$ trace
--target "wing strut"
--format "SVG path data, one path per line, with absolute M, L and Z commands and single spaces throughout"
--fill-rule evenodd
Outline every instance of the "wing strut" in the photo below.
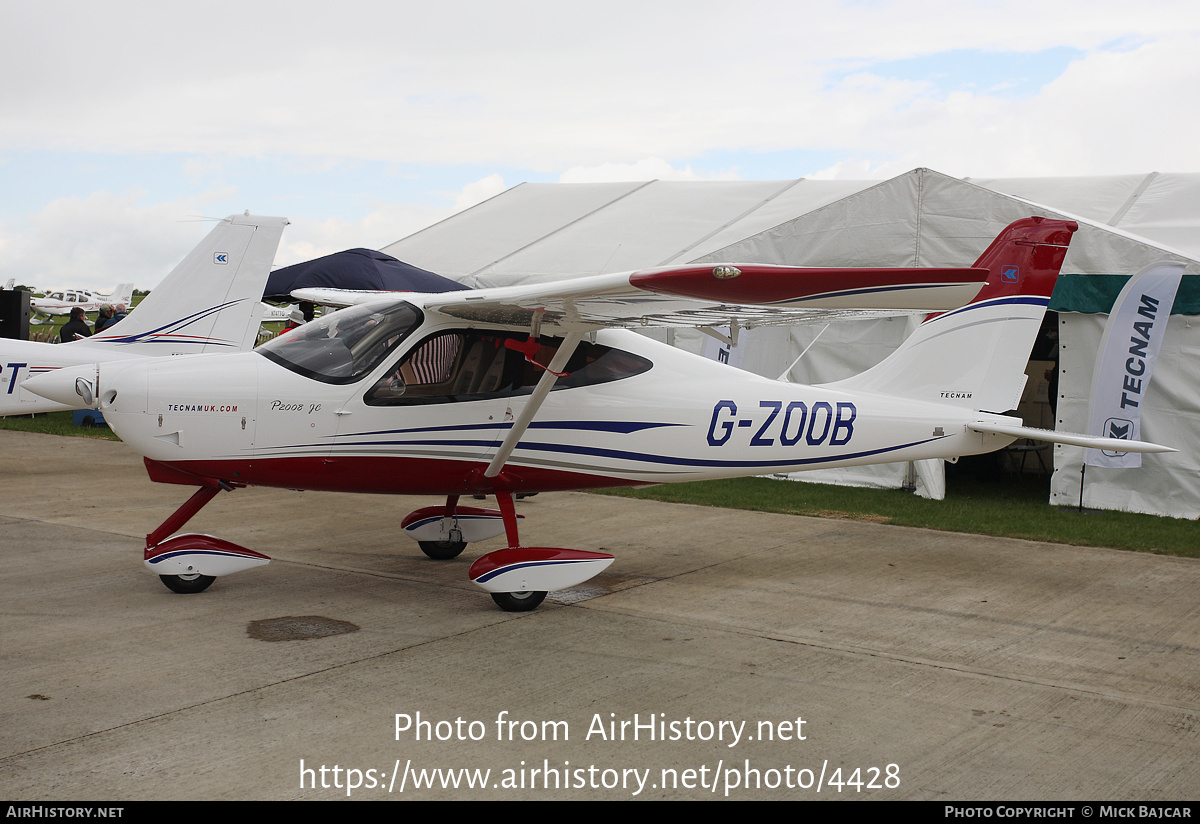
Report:
M 561 373 L 583 337 L 583 332 L 570 332 L 565 336 L 564 340 L 541 377 L 529 399 L 484 473 L 484 478 L 493 478 L 498 475 L 551 390 L 558 377 L 557 373 Z
M 831 325 L 827 323 L 817 334 L 789 366 L 776 380 L 781 381 L 787 380 L 791 383 L 790 373 L 811 348 Z
M 731 318 L 729 325 L 730 333 L 728 336 L 722 333 L 715 328 L 710 326 L 705 326 L 697 327 L 699 331 L 723 343 L 732 347 L 736 347 L 738 340 L 739 326 L 736 318 Z

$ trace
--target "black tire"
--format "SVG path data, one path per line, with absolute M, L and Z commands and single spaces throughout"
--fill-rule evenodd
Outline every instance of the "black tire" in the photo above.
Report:
M 457 557 L 466 549 L 467 543 L 462 541 L 418 541 L 419 545 L 423 553 L 433 560 L 449 560 Z
M 544 591 L 529 591 L 517 593 L 490 593 L 494 601 L 502 610 L 509 612 L 526 612 L 537 608 L 543 601 L 548 593 Z
M 183 594 L 192 594 L 204 591 L 217 579 L 213 576 L 207 576 L 199 574 L 185 575 L 159 575 L 160 579 L 167 588 L 176 593 Z

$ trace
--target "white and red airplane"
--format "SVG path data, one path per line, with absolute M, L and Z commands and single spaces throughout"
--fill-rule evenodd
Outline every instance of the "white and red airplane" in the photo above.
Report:
M 482 555 L 470 568 L 470 577 L 508 611 L 532 610 L 549 591 L 577 585 L 602 571 L 614 558 L 603 553 L 521 545 L 512 497 L 518 493 L 666 483 L 883 462 L 946 458 L 992 451 L 1023 437 L 1127 451 L 1174 451 L 1157 445 L 1032 429 L 1002 413 L 1017 406 L 1030 350 L 1076 223 L 1034 217 L 1016 222 L 999 234 L 973 267 L 957 269 L 806 269 L 757 265 L 696 265 L 592 277 L 558 283 L 434 294 L 350 295 L 343 302 L 369 301 L 331 313 L 249 353 L 104 364 L 58 371 L 26 382 L 29 389 L 64 403 L 91 396 L 122 439 L 144 455 L 151 480 L 198 487 L 192 497 L 147 538 L 144 560 L 176 592 L 199 592 L 217 577 L 263 564 L 270 558 L 219 538 L 191 533 L 169 537 L 220 491 L 248 485 L 324 490 L 445 496 L 445 503 L 411 512 L 401 525 L 431 558 L 454 558 L 470 543 L 505 534 L 508 547 Z M 622 328 L 653 324 L 746 326 L 841 315 L 852 307 L 873 310 L 940 309 L 882 363 L 848 380 L 813 387 L 769 380 L 661 344 Z M 462 495 L 494 494 L 499 509 L 461 506 Z
M 208 235 L 140 304 L 135 312 L 92 337 L 63 344 L 0 339 L 0 416 L 31 414 L 89 407 L 92 401 L 75 395 L 67 404 L 55 402 L 26 390 L 23 383 L 29 378 L 65 367 L 136 358 L 251 350 L 255 342 L 261 318 L 261 296 L 287 219 L 241 215 L 224 218 Z
M 30 305 L 33 311 L 43 316 L 62 315 L 68 314 L 75 308 L 83 308 L 85 313 L 98 312 L 103 304 L 117 305 L 124 304 L 127 308 L 131 307 L 134 287 L 133 283 L 121 283 L 112 292 L 107 294 L 78 289 L 54 289 L 47 292 L 42 296 L 31 298 Z

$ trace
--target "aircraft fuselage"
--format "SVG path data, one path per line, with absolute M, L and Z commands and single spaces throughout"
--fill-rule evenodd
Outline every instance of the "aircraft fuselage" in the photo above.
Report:
M 997 449 L 1011 439 L 967 431 L 972 412 L 961 407 L 774 381 L 698 357 L 624 330 L 599 331 L 592 352 L 604 351 L 620 362 L 591 383 L 587 368 L 575 373 L 579 383 L 552 391 L 497 478 L 482 474 L 527 401 L 529 380 L 509 380 L 505 387 L 481 383 L 464 372 L 474 351 L 506 359 L 508 372 L 519 353 L 504 350 L 503 338 L 524 341 L 525 335 L 462 325 L 441 316 L 429 316 L 370 371 L 352 380 L 332 384 L 294 371 L 257 352 L 102 366 L 99 393 L 117 389 L 117 397 L 105 410 L 106 419 L 122 439 L 146 456 L 152 479 L 193 485 L 200 479 L 290 488 L 404 494 L 454 494 L 507 489 L 526 492 L 665 483 L 969 454 Z M 454 373 L 424 395 L 411 376 L 405 386 L 388 391 L 388 381 L 430 339 L 458 336 Z

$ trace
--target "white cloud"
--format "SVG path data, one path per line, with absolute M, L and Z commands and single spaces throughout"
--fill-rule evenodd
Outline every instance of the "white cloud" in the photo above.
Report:
M 211 230 L 214 218 L 226 216 L 207 215 L 206 201 L 228 198 L 229 192 L 214 192 L 188 201 L 142 205 L 143 193 L 135 189 L 118 195 L 99 191 L 85 198 L 68 198 L 54 201 L 22 227 L 0 226 L 0 283 L 11 277 L 25 285 L 41 287 L 80 287 L 107 290 L 118 282 L 132 280 L 139 289 L 153 288 Z M 286 228 L 273 265 L 285 266 L 353 247 L 378 249 L 450 215 L 451 209 L 407 204 L 381 204 L 359 220 L 297 218 Z
M 854 166 L 870 178 L 886 178 L 921 165 L 959 176 L 1051 176 L 1109 174 L 1156 171 L 1200 171 L 1200 155 L 1194 149 L 1190 136 L 1200 129 L 1200 111 L 1190 104 L 1190 90 L 1200 86 L 1200 64 L 1193 58 L 1200 48 L 1200 37 L 1185 36 L 1115 51 L 1098 50 L 1073 62 L 1064 73 L 1031 98 L 1013 99 L 982 93 L 955 92 L 942 99 L 917 99 L 906 107 L 882 107 L 866 115 L 855 135 L 845 135 L 841 144 L 849 157 L 871 157 L 873 162 L 846 160 L 832 173 L 844 178 Z
M 660 158 L 647 158 L 631 163 L 607 163 L 590 166 L 575 166 L 560 175 L 558 183 L 581 183 L 668 180 L 678 181 L 691 180 L 739 180 L 736 170 L 730 170 L 708 174 L 700 174 L 694 171 L 690 163 L 682 169 L 676 169 L 667 161 Z
M 468 184 L 448 199 L 453 201 L 453 207 L 438 207 L 407 203 L 378 204 L 361 219 L 352 221 L 336 218 L 317 220 L 298 218 L 286 229 L 275 263 L 276 267 L 290 265 L 351 248 L 380 249 L 450 216 L 454 213 L 471 207 L 504 191 L 505 183 L 500 174 L 492 174 Z
M 505 5 L 459 1 L 417 6 L 378 2 L 264 4 L 211 0 L 202 15 L 172 4 L 111 0 L 103 4 L 14 3 L 7 6 L 0 72 L 21 82 L 0 84 L 0 151 L 7 157 L 67 150 L 131 157 L 166 154 L 188 157 L 178 190 L 156 177 L 153 204 L 142 190 L 119 191 L 107 179 L 69 197 L 41 196 L 42 180 L 0 191 L 0 214 L 12 216 L 0 229 L 0 278 L 110 287 L 123 273 L 151 286 L 203 235 L 175 221 L 204 212 L 209 190 L 229 185 L 250 196 L 280 190 L 276 203 L 303 205 L 284 237 L 279 261 L 287 263 L 354 246 L 379 248 L 518 183 L 521 171 L 565 181 L 727 179 L 761 176 L 745 167 L 764 154 L 820 156 L 819 176 L 882 178 L 924 165 L 953 175 L 1016 176 L 1200 170 L 1200 156 L 1192 145 L 1200 114 L 1189 101 L 1200 80 L 1200 5 L 1173 0 L 1136 5 L 1111 0 L 1054 3 L 1030 13 L 1027 4 L 1000 0 L 829 2 L 556 2 L 533 0 Z M 1004 84 L 964 82 L 947 94 L 934 83 L 890 76 L 883 63 L 957 50 L 1035 51 L 1066 46 L 1082 54 L 1059 78 L 1039 78 L 1040 92 L 1020 98 L 1001 93 Z M 479 178 L 452 194 L 445 185 L 413 185 L 394 199 L 378 187 L 356 188 L 351 171 L 371 160 L 432 180 Z M 284 160 L 252 192 L 245 170 L 263 156 Z M 332 189 L 345 182 L 323 208 L 320 186 Z M 705 157 L 720 157 L 719 169 L 699 167 Z M 789 168 L 786 156 L 769 168 Z
M 0 88 L 0 148 L 29 146 L 119 151 L 318 155 L 420 163 L 482 163 L 541 170 L 699 156 L 714 148 L 761 151 L 801 146 L 840 147 L 887 139 L 885 133 L 864 131 L 869 123 L 886 126 L 922 97 L 922 84 L 877 78 L 863 88 L 828 86 L 827 71 L 955 49 L 1032 50 L 1064 45 L 1094 53 L 1117 41 L 1131 44 L 1198 30 L 1200 14 L 1194 5 L 1158 0 L 1151 9 L 1112 2 L 1056 3 L 1031 16 L 1023 4 L 987 2 L 751 3 L 735 7 L 717 3 L 524 3 L 515 7 L 453 2 L 425 8 L 360 2 L 334 15 L 324 4 L 294 3 L 283 16 L 270 5 L 216 3 L 181 27 L 173 7 L 115 1 L 64 18 L 51 4 L 24 4 L 8 24 L 11 45 L 0 56 L 5 75 L 24 79 Z M 398 37 L 363 35 L 364 28 Z
M 40 287 L 81 287 L 108 290 L 121 281 L 133 281 L 138 288 L 148 288 L 160 281 L 211 228 L 211 221 L 200 217 L 216 193 L 206 193 L 182 202 L 142 205 L 143 193 L 137 189 L 117 194 L 101 191 L 84 198 L 63 198 L 54 201 L 29 219 L 27 227 L 0 226 L 0 282 L 15 277 L 18 283 Z
M 449 216 L 452 210 L 408 204 L 378 204 L 372 211 L 359 220 L 349 221 L 338 218 L 314 220 L 299 217 L 286 228 L 275 262 L 276 268 L 301 262 L 352 248 L 379 249 Z
M 456 195 L 454 210 L 456 212 L 468 209 L 503 192 L 506 187 L 503 177 L 496 172 L 481 179 L 467 185 Z
M 108 289 L 120 281 L 133 280 L 139 289 L 152 288 L 203 238 L 219 215 L 211 214 L 211 203 L 230 200 L 237 192 L 229 189 L 207 191 L 187 200 L 147 204 L 145 191 L 133 189 L 117 194 L 98 190 L 85 197 L 60 198 L 48 204 L 23 226 L 0 225 L 0 283 L 11 277 L 24 285 Z M 273 265 L 278 268 L 351 248 L 381 248 L 505 190 L 502 176 L 493 174 L 468 184 L 447 199 L 454 207 L 407 203 L 377 203 L 360 219 L 295 217 L 285 230 Z
M 806 176 L 810 179 L 817 180 L 833 180 L 837 179 L 850 180 L 857 180 L 882 178 L 892 176 L 880 171 L 886 167 L 882 164 L 874 163 L 868 159 L 839 161 L 831 166 Z

